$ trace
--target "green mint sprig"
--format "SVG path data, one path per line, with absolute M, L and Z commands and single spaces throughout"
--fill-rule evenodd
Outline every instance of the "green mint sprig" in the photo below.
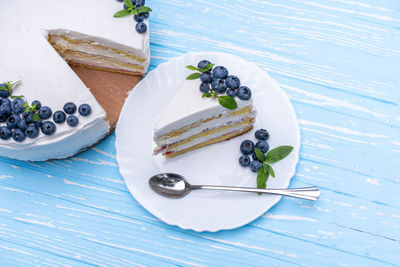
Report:
M 192 80 L 199 79 L 201 75 L 201 73 L 211 70 L 214 66 L 216 64 L 208 64 L 202 69 L 196 67 L 192 65 L 189 65 L 185 67 L 187 68 L 194 71 L 199 71 L 194 73 L 193 73 L 186 77 L 187 80 Z
M 37 122 L 39 119 L 40 118 L 38 112 L 37 108 L 37 104 L 32 105 L 32 106 L 31 108 L 29 104 L 26 100 L 25 103 L 24 102 L 23 106 L 25 109 L 25 113 L 27 114 L 31 111 L 35 112 L 34 113 L 33 118 L 32 118 L 34 122 Z
M 18 98 L 22 98 L 24 96 L 14 96 L 13 97 L 12 92 L 15 86 L 16 87 L 19 83 L 20 85 L 21 81 L 17 81 L 13 83 L 10 81 L 8 81 L 6 82 L 0 86 L 0 90 L 7 91 L 12 99 Z
M 202 94 L 202 98 L 208 98 L 217 99 L 221 106 L 222 106 L 228 109 L 232 110 L 237 108 L 237 103 L 235 99 L 233 97 L 225 95 L 219 95 L 212 89 L 210 89 L 210 91 Z
M 276 163 L 277 162 L 283 159 L 289 155 L 292 152 L 293 148 L 292 146 L 280 146 L 271 150 L 265 155 L 257 148 L 255 148 L 255 153 L 258 160 L 262 163 L 262 167 L 259 170 L 257 174 L 257 188 L 264 189 L 266 188 L 266 186 L 269 176 L 275 177 L 275 173 L 273 169 L 270 164 Z
M 116 18 L 124 17 L 131 14 L 135 15 L 139 15 L 143 13 L 150 12 L 152 11 L 152 9 L 148 7 L 144 6 L 136 8 L 135 7 L 132 3 L 132 1 L 130 0 L 124 0 L 125 5 L 129 8 L 127 9 L 123 9 L 115 13 L 114 16 Z
M 215 90 L 211 89 L 210 90 L 210 91 L 202 94 L 202 98 L 208 98 L 217 99 L 220 105 L 228 109 L 232 110 L 237 108 L 237 104 L 236 100 L 232 97 L 227 95 L 218 95 L 218 94 Z M 213 68 L 215 64 L 209 64 L 205 66 L 205 67 L 201 69 L 192 65 L 189 65 L 185 67 L 189 69 L 197 72 L 191 74 L 185 79 L 189 80 L 192 80 L 199 79 L 202 73 L 209 71 Z

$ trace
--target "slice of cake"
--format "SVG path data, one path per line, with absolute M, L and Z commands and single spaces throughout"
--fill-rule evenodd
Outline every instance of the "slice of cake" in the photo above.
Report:
M 113 98 L 113 95 L 97 96 L 90 91 L 74 72 L 67 63 L 92 68 L 141 76 L 146 72 L 150 60 L 149 41 L 148 12 L 140 13 L 135 19 L 133 14 L 141 10 L 147 11 L 143 5 L 144 1 L 133 1 L 124 8 L 124 3 L 113 0 L 46 0 L 36 1 L 14 0 L 0 2 L 3 23 L 0 29 L 0 100 L 0 156 L 24 160 L 36 161 L 69 157 L 97 143 L 109 133 L 114 125 L 110 125 L 106 109 L 100 105 L 96 98 L 101 97 Z M 118 12 L 124 16 L 113 16 Z
M 186 80 L 175 96 L 160 115 L 154 126 L 154 134 L 153 138 L 156 145 L 154 150 L 154 154 L 162 153 L 166 157 L 170 158 L 195 149 L 236 137 L 251 130 L 255 121 L 256 112 L 253 106 L 253 102 L 249 95 L 250 89 L 244 86 L 239 87 L 240 83 L 236 76 L 231 76 L 227 77 L 227 71 L 226 74 L 220 74 L 220 78 L 209 78 L 208 82 L 203 82 L 198 79 L 192 80 Z M 235 77 L 239 83 L 233 84 L 231 77 Z M 219 67 L 214 67 L 213 74 L 218 73 Z M 236 104 L 231 106 L 228 103 L 233 99 Z M 203 76 L 211 75 L 211 72 L 205 71 Z M 240 98 L 236 97 L 240 90 L 241 93 Z M 234 88 L 227 87 L 232 84 Z M 248 95 L 243 96 L 244 92 Z M 200 76 L 195 74 L 195 77 Z

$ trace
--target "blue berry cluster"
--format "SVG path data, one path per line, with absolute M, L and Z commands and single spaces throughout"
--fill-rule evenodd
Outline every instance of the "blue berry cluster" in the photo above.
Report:
M 238 77 L 233 75 L 229 75 L 228 69 L 223 66 L 216 66 L 212 69 L 201 73 L 200 78 L 202 82 L 200 86 L 200 90 L 202 93 L 206 93 L 210 91 L 210 89 L 214 90 L 216 93 L 220 94 L 225 93 L 233 98 L 237 97 L 242 100 L 246 100 L 250 99 L 252 94 L 250 89 L 246 86 L 242 86 Z M 198 63 L 198 69 L 204 69 L 208 65 L 212 63 L 207 60 L 203 60 Z
M 116 0 L 119 2 L 124 2 L 123 6 L 123 10 L 118 11 L 114 16 L 115 17 L 121 17 L 126 16 L 130 14 L 134 14 L 133 18 L 136 22 L 135 30 L 139 33 L 145 33 L 147 30 L 147 26 L 144 22 L 145 19 L 148 19 L 151 9 L 147 7 L 145 7 L 145 0 Z
M 258 172 L 258 171 L 262 166 L 262 164 L 258 159 L 255 153 L 255 147 L 259 149 L 263 154 L 267 153 L 269 149 L 269 145 L 267 142 L 269 135 L 268 131 L 264 129 L 260 129 L 255 132 L 255 136 L 258 141 L 257 141 L 255 145 L 254 142 L 250 140 L 245 140 L 241 143 L 240 147 L 240 151 L 241 151 L 243 155 L 239 158 L 239 164 L 244 167 L 248 167 L 248 165 L 253 172 Z M 252 159 L 251 161 L 250 156 L 250 154 Z
M 62 112 L 61 110 L 57 111 L 53 114 L 50 108 L 46 106 L 42 106 L 41 102 L 37 100 L 33 101 L 30 107 L 28 103 L 23 101 L 21 97 L 16 98 L 10 95 L 11 90 L 10 83 L 0 84 L 0 106 L 0 139 L 7 140 L 11 138 L 18 142 L 22 142 L 27 138 L 36 138 L 39 134 L 40 130 L 44 135 L 51 135 L 55 133 L 56 129 L 56 124 L 54 123 L 60 124 L 65 122 L 72 127 L 76 126 L 80 120 L 73 114 L 76 112 L 77 108 L 75 104 L 71 102 L 65 104 Z M 87 104 L 81 104 L 78 109 L 79 114 L 83 116 L 88 116 L 91 112 L 91 107 Z M 48 120 L 53 115 L 53 121 Z

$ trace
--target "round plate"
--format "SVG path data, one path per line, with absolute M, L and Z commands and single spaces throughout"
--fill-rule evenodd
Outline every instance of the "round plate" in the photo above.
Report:
M 184 175 L 191 184 L 206 184 L 256 187 L 256 175 L 248 168 L 242 168 L 238 163 L 240 143 L 246 139 L 255 140 L 254 130 L 236 138 L 189 152 L 173 158 L 167 159 L 160 155 L 152 155 L 154 144 L 152 139 L 154 122 L 178 90 L 186 77 L 191 71 L 184 67 L 188 65 L 196 65 L 201 59 L 207 59 L 217 65 L 223 65 L 233 74 L 239 77 L 242 84 L 252 88 L 254 105 L 257 110 L 255 129 L 264 128 L 270 132 L 270 149 L 282 145 L 290 145 L 294 147 L 293 152 L 285 159 L 273 165 L 277 178 L 269 178 L 267 188 L 287 188 L 294 173 L 298 161 L 300 142 L 300 134 L 296 115 L 287 95 L 269 75 L 254 64 L 233 55 L 222 53 L 205 52 L 203 53 L 189 53 L 161 64 L 138 83 L 125 102 L 116 130 L 116 142 L 117 158 L 121 174 L 124 178 L 127 186 L 134 198 L 146 209 L 165 223 L 197 231 L 215 231 L 239 227 L 248 223 L 259 217 L 280 200 L 280 196 L 262 195 L 246 193 L 197 190 L 180 199 L 170 199 L 157 194 L 148 186 L 148 179 L 157 173 L 170 172 Z

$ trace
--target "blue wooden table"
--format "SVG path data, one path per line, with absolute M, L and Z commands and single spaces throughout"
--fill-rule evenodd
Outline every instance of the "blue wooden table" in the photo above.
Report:
M 400 266 L 400 2 L 396 0 L 369 1 L 341 0 L 273 0 L 269 1 L 247 0 L 235 1 L 187 0 L 147 0 L 154 11 L 150 17 L 151 29 L 151 69 L 171 58 L 190 51 L 223 51 L 239 55 L 267 70 L 289 95 L 299 118 L 302 138 L 300 160 L 291 187 L 316 185 L 322 190 L 322 196 L 316 203 L 288 198 L 284 198 L 263 216 L 248 225 L 235 230 L 212 233 L 196 233 L 167 225 L 152 216 L 137 203 L 129 193 L 119 172 L 115 156 L 115 135 L 111 136 L 92 149 L 69 159 L 39 163 L 22 162 L 0 157 L 0 266 L 25 266 L 29 265 L 56 266 L 92 265 L 99 266 L 268 266 L 272 265 L 285 266 L 305 265 L 310 266 Z

